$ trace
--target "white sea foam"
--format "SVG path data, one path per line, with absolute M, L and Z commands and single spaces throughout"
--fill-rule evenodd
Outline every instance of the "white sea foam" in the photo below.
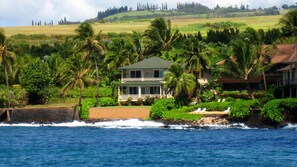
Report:
M 128 129 L 136 129 L 155 128 L 165 128 L 178 130 L 191 129 L 201 129 L 199 128 L 206 129 L 224 129 L 233 128 L 246 129 L 250 129 L 250 128 L 243 124 L 236 123 L 236 124 L 219 125 L 217 124 L 208 124 L 197 126 L 198 127 L 193 127 L 189 125 L 172 125 L 166 126 L 162 123 L 153 121 L 144 121 L 136 119 L 132 119 L 128 120 L 124 120 L 108 121 L 99 122 L 87 123 L 83 121 L 76 121 L 65 123 L 40 124 L 32 123 L 9 124 L 0 123 L 0 127 L 10 126 L 15 127 L 39 127 L 43 126 L 54 127 L 68 127 L 72 128 L 77 127 L 90 127 L 107 128 Z M 297 125 L 287 125 L 289 126 L 285 128 L 297 128 Z
M 288 124 L 288 125 L 283 128 L 285 129 L 295 129 L 297 132 L 297 124 Z
M 101 122 L 87 123 L 83 121 L 75 121 L 66 123 L 62 123 L 54 124 L 56 123 L 48 124 L 37 124 L 33 123 L 27 124 L 22 123 L 18 124 L 0 124 L 0 126 L 6 126 L 25 127 L 38 127 L 43 126 L 62 127 L 91 127 L 110 128 L 117 128 L 126 129 L 133 128 L 137 129 L 148 128 L 157 128 L 162 127 L 165 125 L 162 123 L 160 123 L 152 121 L 143 121 L 136 119 L 131 119 L 129 120 L 125 120 L 111 121 Z

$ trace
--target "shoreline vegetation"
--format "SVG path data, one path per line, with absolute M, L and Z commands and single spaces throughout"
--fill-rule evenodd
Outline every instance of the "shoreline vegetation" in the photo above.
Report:
M 270 128 L 278 128 L 287 123 L 297 123 L 297 98 L 280 99 L 280 90 L 273 82 L 255 86 L 252 82 L 253 77 L 265 77 L 265 72 L 275 66 L 269 60 L 274 54 L 262 48 L 266 46 L 273 46 L 279 44 L 296 43 L 297 25 L 297 10 L 293 10 L 281 16 L 270 16 L 275 18 L 270 24 L 263 21 L 272 21 L 263 16 L 246 18 L 249 22 L 240 21 L 244 18 L 214 18 L 213 22 L 188 18 L 184 24 L 188 28 L 174 27 L 176 23 L 182 25 L 183 19 L 173 19 L 157 18 L 148 23 L 142 23 L 143 27 L 132 33 L 123 33 L 117 29 L 115 34 L 98 31 L 101 24 L 90 24 L 85 22 L 78 25 L 67 25 L 48 27 L 39 26 L 42 31 L 41 35 L 13 35 L 9 32 L 8 39 L 5 35 L 4 30 L 0 28 L 0 108 L 7 111 L 1 111 L 1 121 L 5 120 L 5 113 L 9 123 L 10 118 L 14 113 L 14 108 L 35 109 L 43 108 L 39 105 L 50 104 L 44 108 L 51 110 L 61 107 L 60 105 L 75 106 L 72 114 L 79 111 L 80 120 L 88 120 L 90 107 L 113 107 L 118 105 L 125 106 L 135 106 L 140 109 L 144 106 L 151 106 L 148 120 L 154 120 L 163 122 L 167 124 L 189 124 L 197 127 L 202 124 L 215 123 L 223 124 L 237 122 L 244 123 L 251 127 Z M 130 97 L 125 101 L 118 101 L 118 95 L 129 93 L 124 90 L 119 90 L 122 75 L 118 68 L 130 65 L 153 56 L 175 62 L 164 74 L 164 90 L 166 94 L 175 98 L 150 97 L 134 99 Z M 229 79 L 241 80 L 242 84 L 235 90 L 230 90 L 217 80 L 221 77 L 229 77 Z M 209 70 L 212 78 L 205 84 L 199 82 L 205 70 Z M 62 36 L 48 36 L 51 28 L 63 28 Z M 121 23 L 109 23 L 116 27 L 131 32 L 131 23 L 127 22 L 126 27 Z M 209 116 L 199 111 L 220 111 L 227 114 Z M 41 120 L 46 120 L 47 114 L 44 109 L 39 115 Z M 10 28 L 15 29 L 18 33 L 22 33 L 22 27 Z M 131 90 L 131 94 L 135 95 L 137 91 Z M 256 22 L 257 26 L 247 27 Z M 97 26 L 96 31 L 92 26 Z M 291 90 L 290 96 L 297 96 L 293 95 Z M 23 28 L 24 32 L 29 29 Z M 184 63 L 184 67 L 179 65 Z M 223 98 L 223 102 L 218 101 Z M 273 28 L 269 27 L 273 24 Z

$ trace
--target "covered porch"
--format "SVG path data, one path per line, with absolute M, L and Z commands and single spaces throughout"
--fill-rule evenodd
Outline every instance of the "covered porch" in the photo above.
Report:
M 164 97 L 165 95 L 164 84 L 161 82 L 160 81 L 156 82 L 147 82 L 143 81 L 145 82 L 129 82 L 123 83 L 119 86 L 118 91 L 118 101 L 126 101 L 129 99 L 133 100 L 131 101 L 136 101 L 140 99 L 145 99 L 148 97 Z

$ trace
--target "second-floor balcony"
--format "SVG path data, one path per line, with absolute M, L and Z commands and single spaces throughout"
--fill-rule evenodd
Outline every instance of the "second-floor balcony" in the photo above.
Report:
M 297 85 L 297 79 L 284 79 L 286 80 L 282 80 L 280 83 L 280 86 L 286 86 L 293 85 Z
M 137 81 L 163 81 L 163 78 L 149 77 L 145 77 L 141 78 L 122 78 L 122 82 L 126 82 Z

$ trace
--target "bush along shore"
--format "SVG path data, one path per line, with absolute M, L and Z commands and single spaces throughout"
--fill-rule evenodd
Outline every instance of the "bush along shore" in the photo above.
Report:
M 195 105 L 184 107 L 179 106 L 175 99 L 160 99 L 155 102 L 151 109 L 150 119 L 163 122 L 167 125 L 174 124 L 182 124 L 189 125 L 195 127 L 211 124 L 215 124 L 222 125 L 234 123 L 243 123 L 249 127 L 262 128 L 280 128 L 285 126 L 289 123 L 297 123 L 297 98 L 288 98 L 286 99 L 276 99 L 268 101 L 263 103 L 258 100 L 237 100 L 233 102 L 214 102 L 202 103 Z M 224 113 L 224 109 L 226 114 L 218 114 L 220 112 L 211 112 L 215 114 L 207 115 L 212 111 L 220 111 Z M 194 112 L 204 107 L 207 111 L 203 112 Z M 229 107 L 230 111 L 227 111 Z

